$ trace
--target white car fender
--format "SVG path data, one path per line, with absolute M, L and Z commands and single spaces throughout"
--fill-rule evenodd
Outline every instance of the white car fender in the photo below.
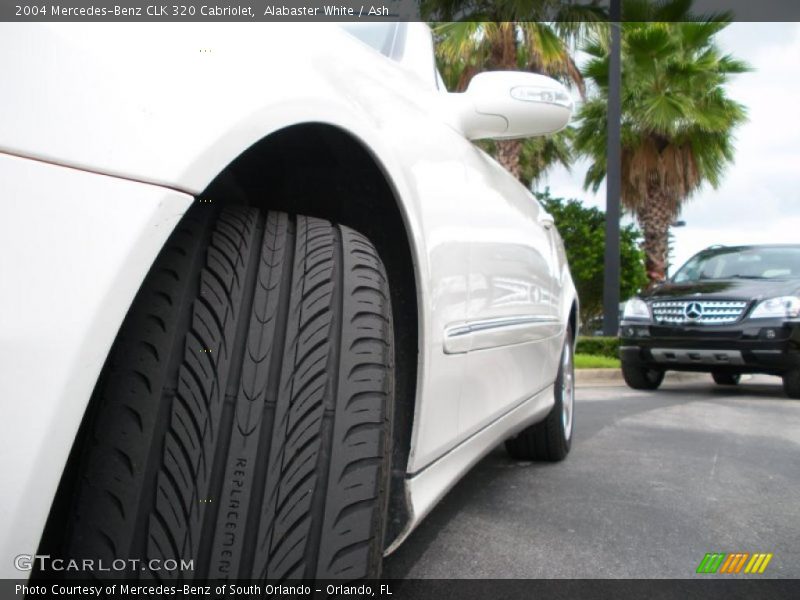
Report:
M 431 399 L 421 419 L 422 402 L 417 401 L 410 460 L 414 472 L 420 471 L 458 443 L 446 427 L 457 426 L 447 416 L 458 397 L 444 398 L 462 362 L 443 353 L 444 326 L 465 319 L 468 252 L 452 252 L 471 244 L 470 231 L 452 217 L 462 194 L 469 193 L 467 172 L 478 173 L 472 180 L 493 182 L 468 142 L 440 121 L 441 93 L 422 79 L 330 24 L 154 24 L 145 28 L 140 24 L 0 24 L 0 65 L 5 89 L 13 90 L 0 100 L 0 153 L 65 167 L 40 166 L 58 171 L 87 171 L 101 175 L 80 174 L 83 178 L 105 180 L 104 174 L 133 181 L 123 183 L 179 196 L 183 207 L 244 151 L 272 133 L 295 124 L 322 123 L 339 128 L 360 141 L 372 155 L 395 192 L 407 231 L 414 264 L 419 307 L 417 395 Z M 85 403 L 133 294 L 158 251 L 179 217 L 164 218 L 157 206 L 133 207 L 137 194 L 129 194 L 119 209 L 161 218 L 164 226 L 143 246 L 134 270 L 138 281 L 127 280 L 127 306 L 119 295 L 102 319 L 73 332 L 81 348 L 91 350 L 81 358 L 48 356 L 58 373 L 83 368 L 81 384 L 51 394 L 54 402 L 68 392 Z M 474 436 L 417 482 L 412 527 L 461 474 L 504 433 L 541 415 L 552 405 L 552 391 L 547 389 L 478 436 Z M 66 176 L 57 173 L 37 195 L 46 199 L 37 210 L 47 210 L 59 204 L 58 183 Z M 52 494 L 37 505 L 25 551 L 40 532 Z M 60 470 L 72 441 L 66 434 L 50 438 L 58 447 L 53 462 Z M 108 245 L 119 241 L 128 252 L 135 240 L 110 227 Z M 567 277 L 562 310 L 568 315 L 574 296 L 571 279 Z M 18 527 L 3 551 L 25 546 Z M 0 251 L 6 254 L 21 237 L 0 238 Z M 103 266 L 102 285 L 111 284 L 111 255 Z M 80 414 L 62 424 L 74 436 Z M 461 218 L 476 220 L 492 207 L 481 208 Z M 15 309 L 14 304 L 0 298 L 0 313 Z M 9 285 L 26 281 L 18 268 Z M 80 202 L 75 188 L 63 202 Z M 43 450 L 37 446 L 37 462 L 29 468 L 40 468 Z M 8 507 L 10 515 L 20 514 L 20 507 Z M 336 52 L 319 52 L 329 44 Z M 103 201 L 99 193 L 90 202 Z M 75 401 L 63 410 L 75 410 Z
M 25 574 L 14 570 L 14 556 L 35 553 L 58 483 L 95 383 L 126 312 L 153 261 L 192 200 L 190 195 L 161 187 L 92 174 L 0 153 L 0 185 L 5 216 L 0 221 L 0 276 L 4 285 L 0 300 L 0 396 L 3 400 L 3 414 L 0 420 L 0 466 L 4 491 L 0 498 L 0 578 L 22 578 Z
M 197 195 L 231 162 L 254 143 L 290 125 L 313 122 L 337 126 L 362 142 L 381 167 L 399 199 L 413 255 L 420 305 L 428 305 L 430 297 L 428 255 L 420 222 L 418 189 L 384 143 L 380 128 L 391 125 L 390 115 L 400 103 L 405 111 L 423 96 L 436 94 L 412 74 L 330 24 L 190 25 L 158 24 L 148 27 L 145 41 L 139 24 L 112 23 L 100 28 L 74 23 L 70 24 L 0 24 L 0 65 L 7 88 L 17 90 L 3 99 L 4 109 L 0 114 L 0 151 L 15 155 L 172 188 Z M 396 80 L 394 93 L 376 96 L 368 83 L 377 78 Z M 426 346 L 425 311 L 421 311 L 419 329 L 421 357 Z M 326 57 L 309 46 L 335 45 L 337 51 Z M 423 377 L 425 365 L 421 358 L 417 378 Z M 98 52 L 102 48 L 115 48 L 114 52 Z

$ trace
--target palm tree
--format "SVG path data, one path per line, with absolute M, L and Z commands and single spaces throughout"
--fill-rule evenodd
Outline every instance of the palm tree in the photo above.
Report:
M 439 19 L 462 18 L 461 22 L 432 22 L 436 43 L 437 63 L 448 87 L 451 91 L 463 91 L 475 74 L 487 70 L 523 70 L 548 75 L 575 86 L 583 97 L 585 89 L 582 76 L 572 56 L 572 50 L 583 35 L 588 23 L 600 23 L 603 13 L 595 7 L 579 9 L 566 6 L 563 0 L 495 0 L 491 2 L 448 0 L 423 0 L 422 15 Z M 572 158 L 569 141 L 570 131 L 545 139 L 505 140 L 481 144 L 516 177 L 529 185 L 540 177 L 548 167 L 558 162 L 568 167 Z M 556 20 L 544 23 L 545 16 Z
M 673 0 L 654 6 L 640 0 L 623 2 L 623 14 L 626 19 L 636 18 L 637 22 L 622 23 L 621 155 L 622 159 L 622 205 L 636 217 L 643 232 L 647 274 L 652 284 L 665 279 L 669 230 L 687 199 L 705 183 L 715 187 L 719 186 L 725 167 L 734 159 L 733 130 L 746 119 L 746 109 L 726 95 L 725 86 L 733 75 L 750 70 L 745 63 L 719 51 L 713 37 L 728 25 L 729 19 L 723 16 L 698 19 L 688 12 L 689 1 Z M 606 142 L 608 75 L 609 60 L 607 38 L 591 35 L 584 48 L 590 57 L 583 70 L 584 76 L 597 87 L 599 93 L 581 106 L 574 143 L 576 151 L 592 160 L 584 186 L 598 188 L 606 176 Z M 658 22 L 659 15 L 675 22 Z

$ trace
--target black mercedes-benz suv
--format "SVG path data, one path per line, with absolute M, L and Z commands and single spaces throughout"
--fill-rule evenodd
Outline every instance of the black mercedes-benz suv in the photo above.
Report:
M 785 393 L 792 398 L 800 398 L 800 245 L 753 245 L 731 247 L 713 246 L 694 255 L 671 279 L 626 302 L 620 327 L 622 372 L 627 385 L 636 389 L 655 389 L 660 385 L 667 370 L 711 372 L 715 382 L 722 385 L 736 385 L 742 373 L 763 373 L 782 376 Z

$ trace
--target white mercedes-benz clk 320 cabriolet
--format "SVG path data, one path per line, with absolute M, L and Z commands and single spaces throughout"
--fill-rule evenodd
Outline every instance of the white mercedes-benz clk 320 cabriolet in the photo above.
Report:
M 550 218 L 528 190 L 469 140 L 547 135 L 567 125 L 573 102 L 562 84 L 532 73 L 492 72 L 476 75 L 465 93 L 447 93 L 436 70 L 431 33 L 425 24 L 16 24 L 0 25 L 0 273 L 4 290 L 0 297 L 0 471 L 4 488 L 0 498 L 0 577 L 27 577 L 30 564 L 43 571 L 77 563 L 104 576 L 256 579 L 377 577 L 383 556 L 399 545 L 454 483 L 482 456 L 502 441 L 516 459 L 561 460 L 569 451 L 573 429 L 573 351 L 578 303 L 560 237 Z M 158 570 L 169 559 L 191 568 Z

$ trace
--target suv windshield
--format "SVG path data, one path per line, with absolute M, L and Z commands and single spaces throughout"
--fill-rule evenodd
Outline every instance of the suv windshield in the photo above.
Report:
M 762 279 L 800 277 L 800 246 L 742 247 L 720 248 L 703 251 L 691 258 L 673 277 L 673 282 L 680 283 L 704 280 L 734 279 L 738 278 L 753 279 Z

